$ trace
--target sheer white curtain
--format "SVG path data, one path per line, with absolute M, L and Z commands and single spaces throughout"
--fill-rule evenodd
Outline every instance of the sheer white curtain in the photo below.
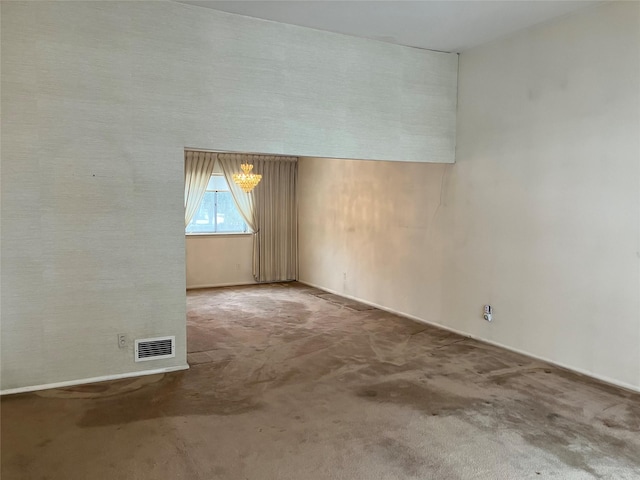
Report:
M 255 189 L 248 193 L 244 192 L 233 180 L 233 174 L 241 172 L 240 164 L 246 163 L 246 155 L 232 154 L 218 154 L 218 161 L 223 173 L 237 208 L 247 225 L 253 234 L 253 275 L 256 280 L 258 279 L 258 266 L 259 248 L 257 210 L 255 207 L 254 193 Z
M 209 152 L 185 151 L 185 192 L 184 196 L 185 214 L 185 228 L 191 221 L 198 209 L 206 192 L 206 188 L 213 171 L 216 159 L 216 154 Z
M 257 224 L 257 214 L 254 205 L 254 191 L 246 193 L 234 182 L 232 177 L 234 173 L 241 172 L 240 164 L 245 163 L 245 156 L 236 154 L 217 154 L 218 160 L 237 208 L 250 230 L 255 233 L 258 229 Z
M 253 273 L 256 281 L 265 282 L 293 280 L 297 279 L 298 261 L 297 218 L 297 157 L 286 157 L 238 154 L 218 154 L 219 161 L 238 208 L 254 233 Z M 262 175 L 262 181 L 248 195 L 235 185 L 231 174 L 239 172 L 241 163 L 249 163 L 254 165 L 253 171 Z M 250 213 L 251 223 L 242 211 L 245 206 Z

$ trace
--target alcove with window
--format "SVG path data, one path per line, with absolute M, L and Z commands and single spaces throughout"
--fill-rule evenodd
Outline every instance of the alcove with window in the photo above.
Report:
M 185 215 L 186 285 L 188 289 L 278 281 L 297 280 L 297 157 L 217 152 L 186 149 L 185 154 Z M 261 181 L 249 192 L 244 191 L 234 180 L 234 174 L 241 173 L 241 165 L 253 166 L 255 174 L 262 175 Z

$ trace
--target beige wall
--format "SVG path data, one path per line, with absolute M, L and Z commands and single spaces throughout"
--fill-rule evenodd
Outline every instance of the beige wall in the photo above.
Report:
M 299 276 L 302 281 L 408 314 L 424 317 L 428 309 L 437 309 L 441 291 L 440 258 L 436 253 L 442 248 L 438 238 L 434 238 L 435 226 L 440 214 L 441 183 L 445 172 L 445 165 L 327 159 L 323 158 L 302 158 L 299 162 L 299 245 L 300 265 Z M 427 317 L 437 322 L 439 311 Z
M 640 5 L 636 2 L 609 3 L 462 54 L 460 60 L 456 165 L 416 165 L 303 159 L 300 164 L 300 278 L 305 281 L 525 352 L 640 391 L 640 117 Z M 488 323 L 480 318 L 485 302 L 494 305 L 494 322 Z
M 461 55 L 456 169 L 447 183 L 448 224 L 443 226 L 452 246 L 444 282 L 446 317 L 457 328 L 635 388 L 640 388 L 640 289 L 639 273 L 640 197 L 640 3 L 615 1 L 542 28 Z M 495 303 L 496 321 L 491 325 L 476 321 L 479 307 L 486 302 Z
M 1 388 L 5 391 L 47 384 L 134 373 L 151 368 L 179 368 L 185 366 L 185 245 L 183 215 L 183 149 L 187 147 L 280 154 L 361 157 L 452 162 L 454 141 L 457 57 L 252 19 L 171 2 L 1 2 L 2 156 Z M 133 363 L 133 339 L 160 335 L 177 335 L 177 358 L 155 362 Z M 130 340 L 126 349 L 117 348 L 116 334 L 125 333 Z
M 253 236 L 249 235 L 188 235 L 185 240 L 186 260 L 186 288 L 201 288 L 232 285 L 241 285 L 255 283 L 252 272 Z

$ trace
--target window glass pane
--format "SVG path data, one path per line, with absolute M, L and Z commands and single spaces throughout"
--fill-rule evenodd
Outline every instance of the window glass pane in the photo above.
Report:
M 229 189 L 226 181 L 223 175 L 213 175 L 210 180 L 208 184 L 207 190 L 229 191 Z
M 217 232 L 247 232 L 247 227 L 241 216 L 237 210 L 230 192 L 217 192 Z
M 199 208 L 192 220 L 186 229 L 186 233 L 211 233 L 216 231 L 215 214 L 215 192 L 206 192 Z

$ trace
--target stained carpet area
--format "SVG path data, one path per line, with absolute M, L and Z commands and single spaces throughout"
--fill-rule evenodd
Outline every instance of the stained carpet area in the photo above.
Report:
M 2 479 L 165 479 L 296 480 L 345 479 L 352 480 L 433 479 L 640 479 L 640 396 L 602 384 L 531 359 L 295 283 L 189 291 L 188 296 L 188 338 L 190 371 L 2 397 Z

